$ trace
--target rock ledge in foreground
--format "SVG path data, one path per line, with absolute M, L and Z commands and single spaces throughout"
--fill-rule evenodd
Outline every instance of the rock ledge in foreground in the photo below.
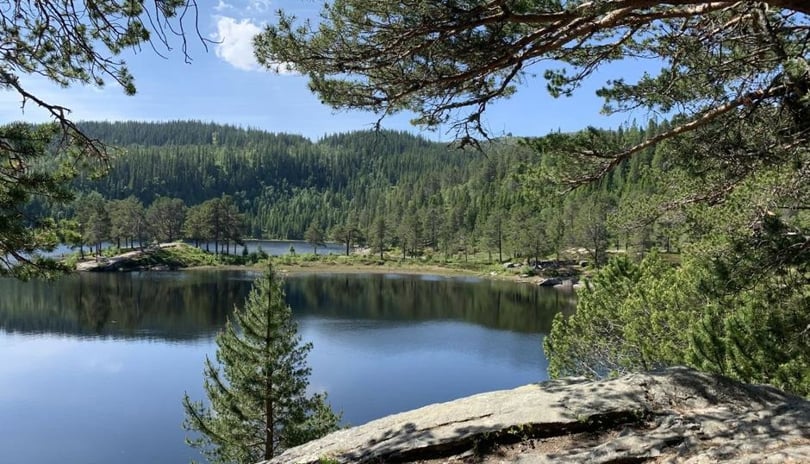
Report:
M 361 426 L 335 432 L 323 438 L 289 450 L 265 464 L 317 464 L 321 458 L 343 463 L 402 463 L 419 462 L 536 463 L 571 462 L 616 463 L 622 462 L 747 463 L 810 463 L 810 402 L 767 386 L 753 386 L 683 368 L 672 368 L 648 374 L 634 374 L 613 380 L 590 382 L 579 379 L 558 380 L 477 395 L 382 418 Z

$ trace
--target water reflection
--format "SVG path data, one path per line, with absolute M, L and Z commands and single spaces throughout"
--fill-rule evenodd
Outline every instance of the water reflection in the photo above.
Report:
M 171 340 L 184 340 L 209 337 L 221 327 L 235 302 L 244 300 L 250 288 L 250 280 L 234 280 L 212 273 L 170 272 L 164 273 L 83 273 L 70 275 L 54 281 L 40 281 L 20 282 L 9 279 L 0 279 L 0 327 L 10 332 L 33 333 L 48 333 L 83 336 L 110 336 L 114 338 L 157 338 Z
M 249 292 L 255 273 L 219 271 L 211 272 L 195 272 L 75 274 L 53 281 L 20 282 L 12 279 L 0 279 L 0 327 L 8 332 L 65 334 L 86 337 L 100 336 L 118 338 L 153 338 L 178 341 L 210 338 L 222 325 L 235 304 L 241 304 Z M 463 321 L 491 328 L 530 333 L 548 333 L 553 316 L 558 310 L 569 311 L 574 307 L 570 295 L 552 290 L 495 281 L 468 282 L 455 278 L 383 275 L 335 275 L 292 276 L 286 282 L 287 299 L 298 318 L 310 317 L 403 322 L 438 320 Z
M 554 314 L 560 311 L 571 312 L 575 306 L 572 294 L 526 285 L 518 285 L 508 282 L 481 280 L 474 282 L 462 279 L 433 276 L 366 275 L 336 275 L 327 277 L 320 275 L 299 276 L 287 280 L 288 302 L 297 314 L 322 317 L 400 321 L 458 320 L 496 329 L 530 333 L 548 333 Z

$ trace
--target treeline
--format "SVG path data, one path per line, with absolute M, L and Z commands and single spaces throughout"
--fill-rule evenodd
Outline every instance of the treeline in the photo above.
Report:
M 570 247 L 586 248 L 595 262 L 603 261 L 608 246 L 622 247 L 642 253 L 653 247 L 670 248 L 677 246 L 678 218 L 662 217 L 639 222 L 636 209 L 655 192 L 665 163 L 652 149 L 630 159 L 601 182 L 562 196 L 557 185 L 546 183 L 542 171 L 554 168 L 555 158 L 544 156 L 543 146 L 568 135 L 556 134 L 529 142 L 506 138 L 488 143 L 483 152 L 463 151 L 402 132 L 370 131 L 333 135 L 314 142 L 302 137 L 191 121 L 164 123 L 83 123 L 83 128 L 95 137 L 120 147 L 107 177 L 78 179 L 76 187 L 82 194 L 75 205 L 54 214 L 77 219 L 85 228 L 97 222 L 79 204 L 101 205 L 96 194 L 107 201 L 109 220 L 115 223 L 121 209 L 143 209 L 144 224 L 154 229 L 142 231 L 135 223 L 105 228 L 110 235 L 102 240 L 186 239 L 238 243 L 242 237 L 309 240 L 313 243 L 330 239 L 345 243 L 348 250 L 361 243 L 378 252 L 395 249 L 405 258 L 429 254 L 461 258 L 485 251 L 492 260 L 557 256 Z M 634 126 L 612 132 L 618 143 L 638 141 L 661 128 L 652 122 L 645 128 Z M 183 214 L 171 221 L 156 212 L 172 209 Z M 215 201 L 225 202 L 227 213 L 216 215 Z M 96 243 L 104 233 L 85 236 L 86 243 Z M 115 230 L 130 232 L 128 238 Z
M 71 206 L 70 219 L 62 220 L 63 241 L 79 250 L 83 258 L 85 245 L 99 255 L 103 242 L 112 242 L 119 248 L 143 247 L 151 241 L 168 242 L 183 239 L 189 240 L 198 246 L 204 244 L 215 253 L 228 253 L 232 244 L 236 253 L 236 245 L 244 245 L 245 218 L 228 195 L 210 199 L 189 208 L 181 198 L 158 197 L 147 209 L 135 196 L 109 200 L 96 191 L 79 194 Z

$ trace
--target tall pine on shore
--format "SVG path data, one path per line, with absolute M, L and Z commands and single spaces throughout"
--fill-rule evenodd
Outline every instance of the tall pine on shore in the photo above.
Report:
M 200 450 L 211 463 L 229 463 L 250 464 L 271 458 L 286 449 L 325 435 L 337 428 L 340 417 L 332 411 L 323 394 L 307 395 L 309 368 L 306 363 L 306 356 L 312 347 L 311 343 L 302 344 L 291 310 L 285 303 L 282 283 L 271 268 L 256 280 L 243 308 L 237 308 L 217 337 L 216 363 L 207 357 L 204 372 L 208 404 L 193 400 L 186 394 L 183 401 L 186 414 L 184 429 L 198 433 L 196 437 L 187 439 L 190 445 Z

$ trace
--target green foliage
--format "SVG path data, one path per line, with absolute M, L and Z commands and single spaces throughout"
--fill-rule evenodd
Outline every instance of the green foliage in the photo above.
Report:
M 182 227 L 182 233 L 184 237 L 192 241 L 198 246 L 204 242 L 214 242 L 214 253 L 227 252 L 230 243 L 244 245 L 243 237 L 245 226 L 245 217 L 239 210 L 232 197 L 223 193 L 219 198 L 213 198 L 189 209 Z M 223 245 L 222 250 L 219 245 Z
M 618 246 L 620 239 L 629 253 L 642 256 L 652 241 L 669 250 L 677 236 L 682 266 L 670 277 L 654 278 L 643 285 L 651 290 L 646 297 L 654 310 L 636 313 L 640 292 L 600 291 L 605 308 L 590 301 L 591 294 L 586 292 L 578 314 L 568 323 L 558 320 L 548 342 L 553 374 L 584 373 L 595 376 L 662 365 L 687 364 L 750 382 L 770 383 L 797 394 L 808 395 L 808 323 L 808 294 L 810 222 L 806 214 L 810 183 L 807 179 L 808 151 L 803 141 L 790 148 L 788 156 L 778 141 L 790 130 L 773 128 L 784 121 L 742 117 L 732 123 L 726 121 L 707 124 L 688 135 L 676 137 L 618 164 L 602 183 L 620 189 L 618 212 L 605 221 Z M 641 285 L 633 273 L 603 284 L 605 288 L 620 288 L 624 285 Z M 622 176 L 638 171 L 641 183 L 627 184 Z M 609 132 L 593 132 L 593 137 L 617 139 Z M 564 143 L 573 139 L 560 136 L 543 142 Z M 679 328 L 657 334 L 659 326 Z M 645 341 L 644 330 L 656 337 Z M 644 157 L 650 163 L 633 164 Z M 547 157 L 565 159 L 564 153 Z
M 532 267 L 527 266 L 523 266 L 520 270 L 520 275 L 524 275 L 529 276 L 535 275 L 535 269 Z
M 97 256 L 101 251 L 101 243 L 110 238 L 112 223 L 108 209 L 103 197 L 97 192 L 92 191 L 86 194 L 80 194 L 74 203 L 76 210 L 74 218 L 78 223 L 81 238 L 80 247 L 84 244 L 92 245 Z
M 179 239 L 182 235 L 181 231 L 185 221 L 186 211 L 186 205 L 181 199 L 175 198 L 158 197 L 150 206 L 146 212 L 146 219 L 153 233 L 154 238 L 160 242 L 170 242 Z
M 683 268 L 676 269 L 659 258 L 657 254 L 650 254 L 639 264 L 635 264 L 625 257 L 613 259 L 592 278 L 585 290 L 578 293 L 577 312 L 567 318 L 561 314 L 555 317 L 550 335 L 545 341 L 545 350 L 549 360 L 549 372 L 551 376 L 583 375 L 599 378 L 627 372 L 683 363 L 686 350 L 689 345 L 689 325 L 696 312 Z
M 317 250 L 318 246 L 325 246 L 325 239 L 324 234 L 317 222 L 313 221 L 307 229 L 304 234 L 304 238 L 307 242 L 313 246 L 313 253 L 317 255 Z
M 596 253 L 601 261 L 606 251 L 622 245 L 634 260 L 655 248 L 678 250 L 708 234 L 713 224 L 696 226 L 695 213 L 679 209 L 677 202 L 700 188 L 701 179 L 689 179 L 683 171 L 666 166 L 673 147 L 650 149 L 620 164 L 604 183 L 580 189 L 564 197 L 556 195 L 555 185 L 544 181 L 536 169 L 565 162 L 552 151 L 540 154 L 532 151 L 538 147 L 503 140 L 487 145 L 487 157 L 459 155 L 443 146 L 398 133 L 366 133 L 344 134 L 313 143 L 296 137 L 190 122 L 160 124 L 128 123 L 86 123 L 100 135 L 128 143 L 138 140 L 155 145 L 131 145 L 109 177 L 93 184 L 106 196 L 131 189 L 143 192 L 147 202 L 153 197 L 149 188 L 175 195 L 192 204 L 194 198 L 215 197 L 190 207 L 182 234 L 196 243 L 212 237 L 210 205 L 224 198 L 229 200 L 247 224 L 247 230 L 278 237 L 295 236 L 314 224 L 325 229 L 351 223 L 368 238 L 368 245 L 386 259 L 385 253 L 432 261 L 471 261 L 474 269 L 498 251 L 497 241 L 485 240 L 493 212 L 506 212 L 501 222 L 503 259 L 584 258 L 586 253 Z M 666 129 L 666 124 L 649 123 L 644 129 L 634 125 L 614 132 L 613 143 L 631 143 Z M 533 141 L 549 150 L 568 136 L 558 134 Z M 282 165 L 274 165 L 260 153 L 277 153 Z M 297 182 L 301 182 L 282 196 L 267 196 Z M 282 176 L 291 167 L 301 170 L 303 177 Z M 265 192 L 254 193 L 256 179 L 264 179 Z M 594 229 L 598 240 L 586 240 L 585 229 Z M 211 132 L 217 132 L 220 144 L 211 146 Z M 322 171 L 331 172 L 329 181 L 318 179 Z M 714 221 L 721 225 L 731 221 L 725 216 Z M 211 176 L 205 183 L 195 172 Z M 278 176 L 264 168 L 282 169 Z M 81 181 L 82 189 L 91 184 Z M 695 234 L 684 233 L 694 227 Z
M 789 218 L 769 212 L 758 222 L 753 233 L 746 231 L 729 237 L 727 247 L 705 248 L 704 252 L 711 256 L 699 287 L 709 302 L 693 330 L 693 347 L 690 353 L 690 362 L 704 369 L 753 382 L 771 383 L 781 388 L 810 397 L 810 285 L 810 250 L 807 245 L 810 222 L 798 215 Z
M 585 246 L 588 251 L 591 261 L 597 266 L 601 265 L 606 259 L 606 252 L 609 244 L 610 234 L 608 229 L 607 219 L 611 212 L 611 208 L 610 201 L 603 195 L 597 194 L 588 199 L 588 202 L 579 208 L 573 232 L 576 238 L 576 242 Z
M 554 374 L 585 373 L 596 376 L 687 361 L 746 380 L 771 382 L 807 395 L 809 223 L 806 214 L 810 192 L 810 66 L 806 30 L 810 12 L 807 2 L 603 2 L 583 1 L 406 3 L 389 0 L 338 0 L 324 5 L 319 22 L 302 22 L 284 12 L 255 41 L 258 60 L 270 68 L 280 62 L 310 77 L 310 86 L 322 101 L 337 108 L 368 109 L 384 116 L 399 111 L 415 111 L 417 125 L 455 128 L 462 145 L 487 137 L 482 115 L 490 102 L 511 96 L 532 65 L 545 61 L 560 68 L 545 70 L 549 93 L 555 97 L 570 95 L 599 69 L 628 57 L 648 56 L 662 63 L 659 70 L 644 73 L 636 80 L 610 79 L 597 91 L 608 114 L 639 109 L 672 116 L 668 122 L 613 131 L 589 128 L 573 134 L 553 134 L 527 143 L 541 158 L 517 175 L 533 184 L 538 204 L 553 204 L 557 191 L 588 184 L 554 212 L 558 219 L 544 229 L 558 251 L 556 231 L 563 230 L 591 254 L 591 261 L 598 267 L 611 243 L 636 255 L 609 265 L 583 295 L 578 313 L 569 320 L 557 319 L 548 345 Z M 448 208 L 449 233 L 444 246 L 468 254 L 487 229 L 482 225 L 505 205 L 515 206 L 482 185 L 482 202 L 456 203 Z M 669 251 L 678 235 L 685 236 L 679 246 L 687 251 L 680 268 L 673 271 L 654 255 L 636 266 L 630 261 L 657 244 Z M 485 247 L 501 250 L 500 233 L 491 233 Z M 495 165 L 487 165 L 480 171 L 486 179 L 497 175 Z M 403 227 L 399 244 L 406 250 L 410 228 Z
M 349 254 L 355 245 L 368 246 L 383 259 L 397 255 L 410 259 L 465 258 L 480 261 L 483 251 L 489 259 L 522 260 L 571 257 L 571 248 L 592 248 L 577 232 L 606 214 L 588 216 L 582 212 L 595 204 L 630 210 L 636 199 L 659 187 L 655 180 L 651 154 L 628 162 L 607 186 L 585 190 L 566 198 L 556 196 L 549 185 L 539 184 L 532 167 L 557 160 L 535 153 L 529 145 L 506 139 L 485 145 L 486 156 L 457 153 L 442 144 L 428 142 L 411 135 L 392 132 L 339 134 L 314 143 L 300 137 L 196 122 L 150 123 L 84 123 L 85 130 L 105 140 L 118 141 L 125 146 L 108 177 L 99 180 L 81 179 L 77 187 L 97 191 L 107 198 L 118 198 L 131 193 L 147 207 L 159 197 L 182 199 L 189 206 L 182 230 L 183 237 L 197 244 L 212 242 L 216 251 L 225 242 L 238 243 L 242 236 L 325 240 L 327 230 L 334 241 L 350 239 Z M 659 232 L 634 251 L 641 253 L 661 245 L 667 239 L 677 246 L 678 235 L 668 233 L 674 226 L 650 219 Z M 597 222 L 594 226 L 605 233 L 597 242 L 601 261 L 608 243 L 621 238 L 610 223 Z M 634 126 L 615 135 L 616 140 L 636 140 L 644 130 Z M 111 219 L 121 200 L 110 203 Z M 622 237 L 631 232 L 631 227 L 622 227 Z M 655 131 L 658 125 L 652 124 L 645 130 Z M 219 142 L 211 143 L 214 132 Z
M 140 243 L 144 243 L 147 239 L 149 231 L 146 216 L 146 211 L 142 203 L 133 196 L 130 196 L 122 200 L 111 200 L 108 205 L 109 214 L 111 222 L 110 239 L 115 241 L 118 246 L 121 247 L 121 240 L 123 240 L 125 245 L 128 240 L 131 248 L 136 240 Z
M 387 222 L 383 215 L 378 215 L 373 224 L 371 229 L 368 234 L 370 238 L 373 252 L 379 253 L 379 257 L 381 261 L 384 260 L 384 253 L 385 253 L 390 234 Z
M 808 345 L 808 330 L 810 319 L 807 309 L 810 305 L 810 295 L 791 295 L 776 299 L 764 298 L 761 292 L 749 291 L 722 303 L 735 305 L 733 312 L 716 305 L 708 308 L 693 331 L 693 349 L 689 353 L 689 362 L 702 369 L 757 383 L 767 383 L 804 396 L 810 396 L 810 349 Z
M 681 113 L 666 139 L 722 119 L 724 127 L 745 127 L 751 119 L 770 120 L 777 136 L 761 139 L 762 146 L 779 147 L 754 158 L 778 157 L 794 138 L 808 140 L 805 132 L 810 74 L 804 29 L 810 10 L 804 2 L 767 1 L 734 3 L 594 2 L 585 0 L 512 2 L 507 7 L 497 2 L 406 3 L 389 0 L 339 0 L 323 5 L 318 21 L 309 22 L 280 10 L 276 23 L 268 26 L 254 41 L 258 61 L 273 70 L 280 62 L 308 77 L 310 86 L 322 102 L 336 108 L 363 109 L 385 116 L 400 111 L 415 111 L 414 123 L 432 128 L 453 127 L 463 144 L 488 135 L 482 115 L 492 102 L 515 94 L 518 84 L 543 67 L 548 91 L 554 97 L 571 95 L 600 69 L 631 56 L 658 58 L 661 70 L 646 72 L 634 82 L 623 79 L 607 80 L 596 93 L 604 99 L 603 111 L 609 114 L 641 108 L 660 114 Z M 601 176 L 648 145 L 623 145 L 594 129 L 584 137 L 588 150 L 568 150 L 569 155 L 588 154 L 577 158 L 590 175 Z M 716 132 L 718 148 L 741 137 L 758 138 L 758 132 Z M 731 155 L 728 144 L 720 153 Z M 715 158 L 717 151 L 703 155 Z
M 54 124 L 35 126 L 22 123 L 0 126 L 0 275 L 10 275 L 21 279 L 39 275 L 51 275 L 64 271 L 64 267 L 51 260 L 42 258 L 39 252 L 53 249 L 67 231 L 68 224 L 30 213 L 25 207 L 33 201 L 68 201 L 72 196 L 66 185 L 75 172 L 69 159 L 61 160 L 52 155 L 52 150 L 59 146 L 70 150 L 70 140 L 57 141 L 59 127 Z
M 192 3 L 182 0 L 153 0 L 151 9 L 144 1 L 119 1 L 103 0 L 88 2 L 42 0 L 34 2 L 15 2 L 0 9 L 0 41 L 7 52 L 0 59 L 0 87 L 17 95 L 22 107 L 34 104 L 51 117 L 55 123 L 38 126 L 12 124 L 0 130 L 0 273 L 23 278 L 38 275 L 52 275 L 66 270 L 51 260 L 42 259 L 38 253 L 52 248 L 59 240 L 61 220 L 48 220 L 44 209 L 70 201 L 70 181 L 80 169 L 85 169 L 92 178 L 105 168 L 112 152 L 105 144 L 83 132 L 69 117 L 70 109 L 53 102 L 32 89 L 27 81 L 29 77 L 43 78 L 62 87 L 78 84 L 101 86 L 111 80 L 130 95 L 135 93 L 134 79 L 121 56 L 126 49 L 162 44 L 171 49 L 167 38 L 172 34 L 182 37 L 184 53 L 186 42 L 183 31 L 187 28 L 196 8 L 189 9 Z M 98 217 L 80 234 L 87 234 L 86 240 L 97 244 L 100 235 L 108 235 L 109 219 Z M 68 233 L 75 240 L 75 230 Z
M 336 429 L 340 419 L 329 407 L 324 394 L 306 395 L 310 370 L 305 363 L 312 344 L 302 344 L 290 308 L 285 304 L 282 284 L 271 268 L 254 283 L 254 287 L 242 308 L 237 308 L 216 339 L 217 346 L 216 363 L 207 358 L 205 364 L 205 388 L 209 403 L 195 402 L 186 395 L 183 402 L 186 413 L 185 428 L 200 434 L 189 439 L 189 444 L 199 449 L 211 463 L 231 463 L 250 464 L 271 458 L 284 450 L 321 436 Z
M 144 259 L 148 261 L 139 264 L 165 265 L 173 268 L 183 268 L 205 266 L 210 266 L 218 264 L 216 258 L 210 254 L 196 248 L 183 244 L 179 244 L 169 247 L 163 247 L 149 252 Z
M 801 259 L 780 266 L 777 272 L 765 269 L 770 261 L 765 253 L 752 259 L 750 248 L 735 257 L 725 248 L 719 256 L 709 260 L 704 255 L 688 257 L 677 269 L 663 262 L 656 254 L 648 255 L 638 266 L 625 259 L 617 259 L 598 272 L 586 290 L 580 293 L 576 313 L 567 319 L 560 314 L 555 318 L 550 336 L 545 341 L 546 352 L 550 359 L 549 371 L 552 376 L 579 375 L 598 377 L 671 365 L 687 365 L 750 382 L 771 384 L 801 395 L 810 395 L 810 332 L 810 293 L 807 286 L 808 260 L 806 251 L 793 257 Z M 779 234 L 775 240 L 805 240 L 794 236 Z
M 174 27 L 169 21 L 183 11 L 187 2 L 180 0 L 156 0 L 147 14 L 145 2 L 133 1 L 121 2 L 106 0 L 91 2 L 83 8 L 69 3 L 47 0 L 35 4 L 21 3 L 12 10 L 2 12 L 3 42 L 15 50 L 14 54 L 4 56 L 3 60 L 9 70 L 3 76 L 3 85 L 14 87 L 23 97 L 22 85 L 19 81 L 19 74 L 31 74 L 42 75 L 64 87 L 77 83 L 104 86 L 105 79 L 111 79 L 122 87 L 127 94 L 135 94 L 134 80 L 123 61 L 115 58 L 126 49 L 137 47 L 152 40 L 150 29 L 157 27 L 157 41 L 166 41 L 165 33 Z M 38 100 L 34 100 L 38 105 L 46 106 Z

